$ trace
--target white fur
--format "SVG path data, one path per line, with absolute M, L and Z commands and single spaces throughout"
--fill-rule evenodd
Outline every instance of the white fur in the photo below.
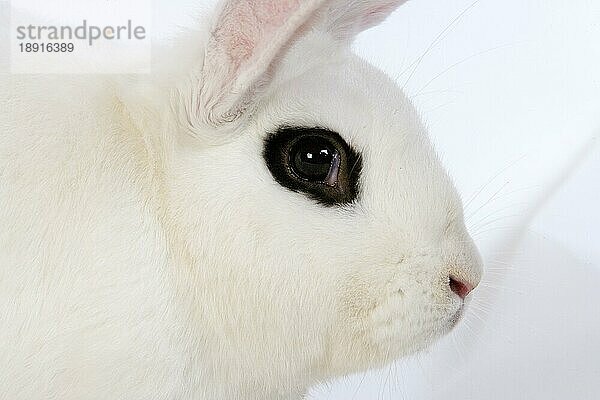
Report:
M 286 41 L 246 67 L 255 72 L 236 77 L 238 90 L 228 93 L 216 73 L 202 69 L 210 42 L 207 30 L 169 53 L 160 53 L 154 74 L 148 77 L 74 76 L 0 76 L 0 399 L 298 399 L 315 382 L 383 364 L 423 348 L 452 327 L 452 317 L 463 305 L 447 286 L 449 273 L 475 284 L 480 280 L 480 259 L 463 225 L 461 202 L 432 149 L 415 110 L 392 80 L 351 53 L 346 39 L 351 26 L 355 34 L 373 24 L 373 20 L 344 21 L 340 1 L 303 6 L 302 22 L 259 30 L 276 34 L 281 26 L 291 30 Z M 263 139 L 280 125 L 328 126 L 363 154 L 361 189 L 357 203 L 340 209 L 324 207 L 275 183 L 262 158 Z M 230 118 L 211 120 L 202 106 L 209 103 Z M 353 1 L 366 12 L 384 2 L 390 13 L 389 1 Z M 236 96 L 242 90 L 243 103 L 232 97 L 222 101 L 213 96 Z M 217 13 L 209 27 L 218 26 L 224 15 Z

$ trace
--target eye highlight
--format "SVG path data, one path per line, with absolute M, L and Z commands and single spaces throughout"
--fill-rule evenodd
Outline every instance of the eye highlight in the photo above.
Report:
M 267 166 L 275 180 L 284 187 L 296 192 L 302 192 L 310 198 L 328 206 L 348 204 L 356 199 L 358 192 L 358 184 L 361 168 L 361 162 L 359 154 L 355 151 L 335 132 L 321 128 L 293 127 L 282 127 L 267 137 L 265 144 L 263 155 Z

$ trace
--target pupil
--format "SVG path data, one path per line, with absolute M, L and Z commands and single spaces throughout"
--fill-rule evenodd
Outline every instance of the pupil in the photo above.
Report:
M 302 178 L 314 181 L 323 181 L 328 177 L 331 167 L 332 160 L 336 152 L 335 148 L 325 139 L 315 136 L 313 137 L 306 137 L 301 139 L 296 143 L 291 152 L 293 159 L 292 165 L 295 172 Z

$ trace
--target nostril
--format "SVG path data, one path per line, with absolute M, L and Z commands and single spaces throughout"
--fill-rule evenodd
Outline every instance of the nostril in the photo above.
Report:
M 451 276 L 449 278 L 449 283 L 450 289 L 462 299 L 465 299 L 468 294 L 474 289 L 473 285 L 467 283 L 459 280 Z

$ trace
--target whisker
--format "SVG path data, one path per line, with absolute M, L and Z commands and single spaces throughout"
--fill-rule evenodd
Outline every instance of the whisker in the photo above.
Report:
M 490 184 L 503 173 L 510 168 L 523 159 L 526 155 L 522 155 L 514 160 L 504 167 L 503 167 L 497 172 L 482 186 L 472 195 L 470 197 L 465 204 L 464 208 L 467 210 L 471 203 L 478 197 L 481 192 L 487 188 L 489 184 Z
M 432 113 L 437 110 L 444 107 L 454 103 L 454 101 L 448 101 L 432 108 L 427 110 L 423 110 L 423 114 L 428 114 Z
M 511 181 L 506 181 L 497 191 L 493 193 L 491 197 L 472 212 L 471 212 L 464 218 L 467 220 L 473 217 L 480 210 L 485 206 L 491 202 L 510 182 Z
M 366 373 L 362 373 L 361 375 L 362 375 L 358 385 L 357 386 L 352 397 L 352 400 L 354 400 L 358 394 L 361 387 L 365 379 L 366 375 Z
M 453 69 L 462 64 L 474 58 L 485 54 L 491 52 L 504 48 L 509 47 L 514 45 L 512 44 L 504 44 L 485 50 L 476 53 L 462 59 L 454 63 L 437 74 L 418 90 L 416 95 L 410 97 L 412 98 L 416 97 L 422 94 L 421 92 L 436 80 Z
M 513 287 L 505 286 L 496 284 L 492 284 L 484 282 L 481 282 L 479 286 L 490 289 L 495 290 L 508 291 L 522 295 L 526 294 L 526 292 L 522 290 L 518 289 L 516 289 Z
M 504 193 L 498 194 L 487 202 L 483 204 L 480 208 L 487 206 L 489 206 L 498 200 L 507 198 L 507 197 L 516 193 L 522 192 L 526 190 L 530 190 L 539 187 L 539 185 L 532 185 L 527 187 L 519 188 L 515 189 Z M 526 202 L 515 202 L 505 207 L 507 208 L 519 206 L 524 205 L 530 204 Z M 465 221 L 467 222 L 476 215 L 478 210 L 471 212 L 465 217 Z M 509 184 L 508 180 L 506 183 Z
M 499 221 L 502 221 L 507 219 L 516 218 L 520 216 L 520 214 L 510 214 L 512 215 L 507 215 L 498 217 L 488 221 L 487 222 L 478 224 L 478 225 L 473 227 L 473 229 L 476 233 L 479 230 L 491 225 Z
M 426 49 L 421 56 L 405 69 L 406 70 L 401 73 L 404 74 L 404 72 L 412 67 L 412 71 L 410 73 L 408 77 L 402 86 L 402 89 L 404 89 L 411 79 L 420 65 L 423 60 L 431 51 L 441 40 L 445 34 L 451 30 L 470 10 L 476 6 L 481 0 L 476 0 L 472 3 L 464 10 L 458 15 L 435 37 L 433 41 Z
M 514 203 L 498 209 L 493 211 L 485 216 L 480 220 L 479 219 L 478 223 L 481 223 L 485 221 L 490 217 L 498 213 L 499 213 L 512 209 L 517 206 L 525 205 L 526 203 L 524 202 L 520 202 L 522 203 Z

